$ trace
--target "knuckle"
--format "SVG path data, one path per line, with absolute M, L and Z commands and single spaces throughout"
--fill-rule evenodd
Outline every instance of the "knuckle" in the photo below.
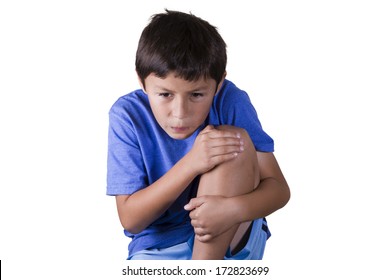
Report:
M 210 235 L 206 235 L 202 236 L 202 242 L 208 242 L 212 239 Z
M 201 242 L 206 242 L 207 241 L 207 237 L 205 236 L 197 235 L 198 240 Z
M 231 132 L 235 133 L 239 133 L 242 134 L 247 135 L 247 131 L 243 128 L 229 125 L 222 125 L 218 127 L 218 130 L 223 131 Z

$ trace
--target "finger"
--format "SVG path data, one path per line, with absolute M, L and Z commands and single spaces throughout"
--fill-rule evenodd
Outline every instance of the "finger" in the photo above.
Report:
M 212 129 L 214 130 L 210 131 L 209 136 L 212 138 L 227 138 L 225 137 L 232 138 L 236 138 L 240 139 L 241 138 L 241 134 L 239 132 L 235 131 L 228 130 L 224 130 Z
M 198 198 L 192 198 L 189 203 L 184 206 L 184 209 L 188 211 L 191 211 L 200 206 L 204 203 L 203 199 L 200 197 L 196 197 Z
M 225 146 L 220 146 L 212 147 L 209 151 L 209 155 L 210 157 L 222 155 L 226 155 L 236 153 L 240 153 L 244 151 L 245 149 L 243 145 L 223 145 Z
M 194 228 L 194 232 L 196 235 L 203 236 L 209 234 L 204 228 L 203 228 L 197 227 L 199 228 Z
M 191 224 L 193 228 L 199 228 L 200 226 L 197 220 L 192 218 L 191 219 Z
M 218 146 L 220 147 L 215 147 L 210 149 L 208 152 L 209 153 L 208 155 L 211 160 L 214 157 L 222 156 L 227 155 L 234 155 L 236 156 L 244 151 L 244 147 L 242 146 Z
M 243 139 L 232 137 L 224 137 L 220 138 L 210 138 L 206 140 L 207 142 L 208 147 L 214 148 L 213 147 L 227 146 L 244 147 L 244 143 L 245 144 Z
M 214 126 L 212 125 L 208 125 L 198 134 L 203 134 L 208 133 L 213 130 L 215 130 Z
M 230 161 L 236 158 L 239 154 L 239 152 L 235 152 L 227 154 L 219 155 L 212 157 L 211 161 L 211 165 L 216 166 L 222 163 Z
M 195 223 L 195 222 L 198 217 L 196 210 L 192 210 L 189 215 L 191 219 L 191 222 L 194 227 L 198 225 L 196 224 Z
M 206 235 L 195 235 L 196 239 L 201 242 L 207 242 L 212 240 L 213 239 L 212 235 L 208 234 L 204 234 Z

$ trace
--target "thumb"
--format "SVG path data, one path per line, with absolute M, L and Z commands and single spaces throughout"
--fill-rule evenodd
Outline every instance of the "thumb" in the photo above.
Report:
M 207 133 L 213 130 L 214 129 L 215 129 L 213 125 L 208 125 L 200 132 L 203 133 Z
M 191 199 L 189 203 L 184 206 L 184 209 L 188 211 L 191 211 L 200 206 L 204 203 L 203 199 L 200 197 L 195 198 Z

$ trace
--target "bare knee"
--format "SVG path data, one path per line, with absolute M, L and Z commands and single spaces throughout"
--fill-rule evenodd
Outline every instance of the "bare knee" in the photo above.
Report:
M 216 129 L 223 130 L 230 130 L 239 133 L 244 143 L 244 151 L 238 155 L 235 159 L 225 162 L 216 167 L 212 170 L 202 175 L 199 187 L 200 187 L 198 195 L 206 194 L 213 195 L 233 196 L 243 194 L 251 191 L 257 187 L 258 182 L 260 179 L 256 153 L 254 146 L 250 137 L 246 130 L 238 127 L 223 125 L 216 127 Z M 206 185 L 205 190 L 202 190 L 202 185 Z
M 222 125 L 217 127 L 217 129 L 222 130 L 229 130 L 240 134 L 240 136 L 244 143 L 244 151 L 241 153 L 233 160 L 224 165 L 224 164 L 220 165 L 226 168 L 232 167 L 236 170 L 240 170 L 242 166 L 250 170 L 254 169 L 253 172 L 258 172 L 258 167 L 256 151 L 252 141 L 249 135 L 245 129 L 233 126 L 226 125 Z
M 249 135 L 245 129 L 238 127 L 227 125 L 223 125 L 216 127 L 216 129 L 226 131 L 232 131 L 236 133 L 239 133 L 241 138 L 244 142 L 244 152 L 241 157 L 238 157 L 239 160 L 247 156 L 247 155 L 251 155 L 256 153 L 253 143 Z

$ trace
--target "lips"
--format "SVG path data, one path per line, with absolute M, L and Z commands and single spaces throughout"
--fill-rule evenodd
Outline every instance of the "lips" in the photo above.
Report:
M 188 131 L 189 128 L 187 127 L 171 127 L 172 130 L 177 133 L 182 133 Z

